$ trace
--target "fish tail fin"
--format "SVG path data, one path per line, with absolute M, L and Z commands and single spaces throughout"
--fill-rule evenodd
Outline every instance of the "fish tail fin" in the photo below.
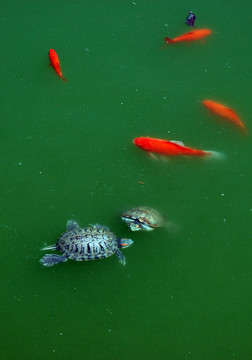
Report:
M 164 40 L 167 45 L 172 42 L 173 42 L 173 40 L 167 37 L 165 37 Z
M 173 42 L 173 40 L 167 37 L 164 37 L 165 44 L 161 47 L 161 49 L 167 46 L 168 45 L 172 42 Z
M 65 79 L 62 75 L 60 76 L 63 81 L 67 81 L 67 79 Z
M 243 123 L 240 125 L 240 126 L 242 133 L 247 136 L 249 134 L 247 129 L 246 128 Z
M 208 150 L 203 150 L 207 153 L 209 153 L 209 155 L 204 158 L 207 159 L 211 159 L 222 160 L 222 161 L 226 159 L 226 155 L 222 153 L 216 151 Z

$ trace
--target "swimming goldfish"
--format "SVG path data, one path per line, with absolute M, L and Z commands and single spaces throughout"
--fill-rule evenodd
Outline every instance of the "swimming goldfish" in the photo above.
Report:
M 56 54 L 55 50 L 51 49 L 49 51 L 49 57 L 50 63 L 54 69 L 56 73 L 60 76 L 62 80 L 67 81 L 63 76 L 61 71 L 59 59 L 57 53 Z
M 176 42 L 191 41 L 197 40 L 210 34 L 211 34 L 211 30 L 207 29 L 198 29 L 200 30 L 195 30 L 182 35 L 177 37 L 173 39 L 167 38 L 169 37 L 164 37 L 165 44 L 164 46 L 168 45 L 168 44 Z
M 246 132 L 246 129 L 244 125 L 240 119 L 237 115 L 234 110 L 219 103 L 209 100 L 204 100 L 203 103 L 203 105 L 207 108 L 213 113 L 219 116 L 224 119 L 228 120 L 240 127 Z
M 133 140 L 133 143 L 142 149 L 151 153 L 154 152 L 162 155 L 171 156 L 194 156 L 198 157 L 213 156 L 219 158 L 223 157 L 223 155 L 214 151 L 201 150 L 197 149 L 190 148 L 186 146 L 181 142 L 172 140 L 170 141 L 166 140 L 147 137 L 138 137 Z

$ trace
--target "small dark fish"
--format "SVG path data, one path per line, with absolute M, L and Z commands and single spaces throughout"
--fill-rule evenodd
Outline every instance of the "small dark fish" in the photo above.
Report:
M 189 26 L 194 26 L 194 23 L 196 19 L 196 16 L 191 12 L 193 11 L 189 11 L 188 14 L 187 19 L 186 17 L 186 21 L 185 23 Z

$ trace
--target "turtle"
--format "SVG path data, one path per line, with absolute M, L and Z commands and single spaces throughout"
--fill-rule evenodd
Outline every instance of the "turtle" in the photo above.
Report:
M 134 208 L 123 212 L 121 216 L 121 219 L 129 226 L 132 231 L 140 231 L 138 230 L 152 231 L 156 228 L 161 226 L 164 225 L 164 219 L 160 213 L 154 209 L 153 209 L 149 207 L 145 207 L 141 206 L 143 207 Z
M 73 220 L 69 220 L 67 223 L 67 229 L 59 238 L 56 244 L 44 247 L 42 250 L 59 250 L 63 255 L 49 254 L 44 255 L 40 260 L 43 265 L 49 267 L 61 262 L 64 262 L 70 259 L 78 261 L 94 260 L 109 257 L 115 253 L 119 260 L 124 266 L 126 262 L 125 257 L 121 252 L 119 248 L 125 248 L 130 246 L 133 244 L 133 240 L 129 239 L 119 238 L 105 226 L 97 224 L 82 228 Z

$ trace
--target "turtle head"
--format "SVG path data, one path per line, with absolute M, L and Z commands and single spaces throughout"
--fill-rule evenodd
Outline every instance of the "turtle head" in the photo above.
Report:
M 131 218 L 122 217 L 122 220 L 127 223 L 131 231 L 137 231 L 141 230 L 150 231 L 154 230 L 154 227 L 151 226 L 143 221 L 141 221 L 138 219 L 129 219 Z
M 118 240 L 117 238 L 118 246 L 124 248 L 131 246 L 134 242 L 133 240 L 125 238 L 119 238 Z
M 121 216 L 121 219 L 128 225 L 132 232 L 133 231 L 137 231 L 141 230 L 141 223 L 135 218 L 130 217 L 126 216 Z

